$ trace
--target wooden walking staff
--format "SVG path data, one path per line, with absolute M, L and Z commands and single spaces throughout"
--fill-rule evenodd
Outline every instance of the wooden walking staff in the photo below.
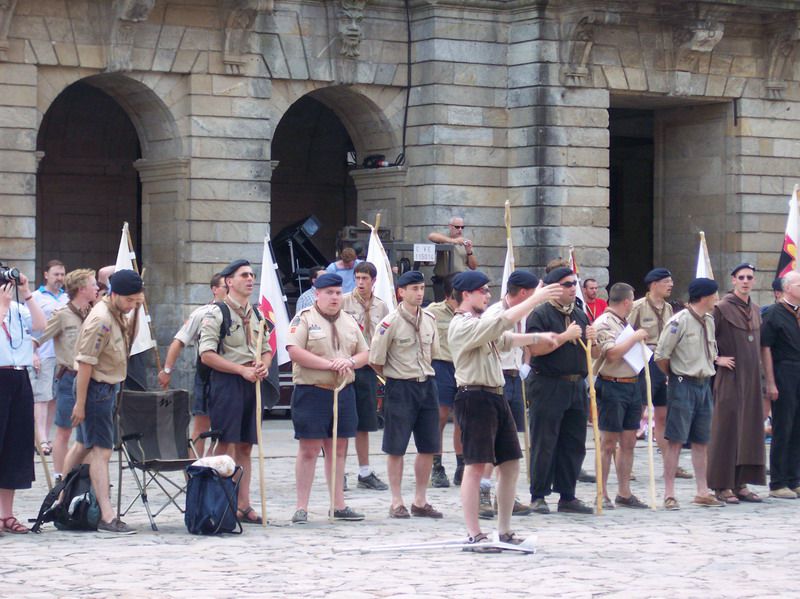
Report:
M 44 472 L 48 490 L 52 490 L 53 485 L 46 457 L 43 452 L 41 446 L 39 438 L 38 433 L 34 425 L 35 446 L 40 458 Z
M 657 509 L 655 479 L 654 452 L 653 438 L 654 434 L 654 426 L 653 422 L 654 414 L 654 409 L 652 399 L 651 377 L 649 367 L 649 361 L 647 358 L 647 347 L 643 341 L 641 341 L 642 354 L 644 359 L 644 367 L 646 386 L 646 391 L 648 414 L 648 446 L 649 480 L 650 503 L 652 511 Z
M 261 380 L 257 379 L 255 383 L 256 401 L 256 420 L 258 455 L 259 481 L 262 527 L 266 528 L 267 524 L 265 483 L 262 429 L 262 403 Z M 260 319 L 258 326 L 258 334 L 256 346 L 255 359 L 256 363 L 262 362 L 262 350 L 266 320 Z
M 589 386 L 590 402 L 590 412 L 592 421 L 595 450 L 596 474 L 596 507 L 598 516 L 603 513 L 603 500 L 604 496 L 600 436 L 598 420 L 598 413 L 595 387 L 594 383 L 593 364 L 591 353 L 592 345 L 592 341 L 588 339 L 585 343 L 579 338 L 578 340 L 586 353 Z
M 338 481 L 337 478 L 337 468 L 338 454 L 337 450 L 338 436 L 338 399 L 340 390 L 343 389 L 346 383 L 346 379 L 343 379 L 341 383 L 333 390 L 333 419 L 332 438 L 331 459 L 330 498 L 329 521 L 334 522 L 335 502 L 335 492 Z

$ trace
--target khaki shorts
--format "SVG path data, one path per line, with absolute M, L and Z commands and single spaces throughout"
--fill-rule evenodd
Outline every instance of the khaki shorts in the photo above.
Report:
M 41 359 L 41 367 L 37 375 L 34 369 L 29 367 L 28 369 L 34 396 L 34 402 L 47 402 L 54 399 L 54 379 L 56 367 L 56 357 Z

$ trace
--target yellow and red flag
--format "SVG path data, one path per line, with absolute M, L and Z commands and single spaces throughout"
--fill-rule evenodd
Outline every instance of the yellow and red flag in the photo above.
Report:
M 776 274 L 777 277 L 782 277 L 792 270 L 800 270 L 798 263 L 797 245 L 800 240 L 800 196 L 799 192 L 800 186 L 795 185 L 792 195 L 789 201 L 789 211 L 783 244 Z

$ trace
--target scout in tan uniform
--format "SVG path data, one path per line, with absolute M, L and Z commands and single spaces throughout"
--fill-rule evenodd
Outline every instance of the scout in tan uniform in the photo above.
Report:
M 343 477 L 338 476 L 336 481 L 329 480 L 334 452 L 337 462 L 337 472 L 343 472 L 348 438 L 356 436 L 357 418 L 355 394 L 353 387 L 354 371 L 365 366 L 368 358 L 368 346 L 356 320 L 342 310 L 342 279 L 338 274 L 326 273 L 315 280 L 316 300 L 314 305 L 301 311 L 291 322 L 287 342 L 287 350 L 292 361 L 294 389 L 291 404 L 292 420 L 299 445 L 296 467 L 297 506 L 291 522 L 298 524 L 306 523 L 308 519 L 308 505 L 318 454 L 322 448 L 325 458 L 325 469 L 329 487 L 334 483 L 334 518 L 341 520 L 362 520 L 364 516 L 345 505 L 343 491 Z M 337 446 L 333 449 L 333 391 L 342 382 L 346 383 L 338 395 L 338 413 Z
M 385 421 L 382 449 L 387 454 L 387 467 L 392 498 L 389 514 L 391 518 L 408 518 L 412 515 L 439 519 L 443 515 L 427 502 L 426 493 L 434 456 L 440 449 L 437 391 L 431 359 L 438 356 L 439 348 L 435 317 L 421 309 L 425 289 L 424 276 L 419 271 L 408 271 L 398 279 L 397 284 L 402 303 L 380 323 L 378 332 L 373 341 L 369 357 L 371 367 L 386 377 L 383 410 Z M 417 452 L 414 470 L 416 483 L 414 500 L 410 514 L 403 501 L 401 491 L 404 457 L 413 431 Z
M 257 427 L 261 425 L 262 415 L 256 413 L 255 384 L 260 384 L 267 376 L 272 357 L 272 351 L 267 343 L 263 344 L 260 360 L 254 360 L 259 326 L 259 317 L 248 301 L 255 287 L 255 273 L 247 260 L 235 260 L 220 272 L 228 289 L 224 303 L 230 315 L 230 325 L 226 335 L 222 336 L 224 315 L 220 307 L 215 305 L 206 314 L 201 323 L 199 349 L 202 363 L 211 369 L 208 394 L 208 412 L 211 428 L 222 433 L 215 452 L 230 455 L 243 470 L 238 493 L 238 518 L 245 523 L 261 524 L 262 520 L 250 504 L 251 459 L 252 445 L 257 443 Z
M 672 293 L 673 283 L 670 271 L 665 268 L 655 268 L 647 273 L 644 280 L 648 290 L 646 296 L 635 301 L 630 315 L 628 319 L 635 330 L 643 329 L 649 334 L 645 342 L 651 351 L 655 350 L 658 340 L 668 321 L 673 315 L 673 309 L 668 300 Z M 654 429 L 655 440 L 663 456 L 666 450 L 667 444 L 664 438 L 664 430 L 667 408 L 667 380 L 652 358 L 649 364 L 651 381 L 652 399 L 654 410 Z M 645 375 L 643 371 L 639 376 L 640 398 L 644 405 L 647 401 Z M 692 478 L 692 474 L 678 466 L 677 478 Z
M 712 280 L 698 277 L 689 284 L 689 306 L 671 318 L 661 335 L 655 353 L 655 360 L 661 370 L 669 376 L 665 437 L 668 442 L 667 450 L 664 455 L 665 509 L 676 510 L 680 508 L 674 493 L 675 472 L 681 447 L 687 442 L 691 444 L 692 461 L 695 472 L 697 491 L 693 503 L 707 507 L 719 507 L 725 504 L 709 494 L 706 476 L 707 448 L 711 433 L 712 407 L 711 378 L 715 373 L 715 362 L 718 355 L 715 334 L 715 324 L 711 313 L 718 300 L 718 285 Z
M 480 317 L 490 303 L 489 278 L 480 271 L 467 271 L 457 275 L 453 281 L 459 309 L 450 325 L 448 337 L 455 364 L 458 389 L 455 404 L 455 415 L 461 426 L 466 468 L 461 488 L 461 498 L 470 544 L 481 544 L 489 539 L 481 532 L 478 515 L 480 480 L 487 464 L 497 464 L 498 531 L 502 542 L 522 543 L 510 527 L 520 460 L 522 456 L 513 415 L 507 401 L 503 397 L 504 380 L 498 351 L 504 351 L 515 345 L 550 347 L 555 346 L 555 337 L 550 333 L 517 334 L 509 332 L 517 321 L 523 318 L 539 303 L 556 297 L 561 293 L 558 284 L 540 288 L 526 300 L 494 316 Z
M 604 509 L 614 509 L 607 492 L 608 474 L 612 458 L 616 455 L 615 464 L 619 489 L 615 501 L 616 505 L 631 508 L 648 508 L 630 491 L 630 476 L 637 433 L 641 412 L 641 401 L 639 397 L 638 374 L 623 358 L 633 348 L 641 350 L 640 341 L 648 339 L 648 332 L 641 328 L 625 340 L 618 342 L 619 336 L 627 326 L 634 299 L 634 289 L 626 283 L 615 283 L 609 291 L 609 307 L 594 322 L 600 354 L 595 370 L 598 374 L 595 384 L 599 416 L 598 423 L 601 432 L 603 487 L 606 493 L 603 504 Z
M 75 445 L 65 460 L 64 473 L 89 458 L 91 483 L 101 511 L 98 531 L 115 534 L 132 534 L 136 532 L 116 516 L 109 497 L 109 481 L 108 466 L 113 446 L 113 414 L 118 386 L 125 380 L 131 340 L 134 335 L 125 316 L 137 308 L 144 298 L 142 278 L 132 270 L 118 270 L 110 278 L 112 293 L 94 306 L 84 322 L 77 340 L 74 368 L 77 372 L 75 384 L 75 404 L 72 414 L 72 425 L 78 428 Z
M 375 490 L 385 490 L 389 487 L 377 477 L 369 463 L 369 433 L 378 431 L 377 406 L 377 397 L 378 383 L 375 371 L 367 365 L 356 370 L 354 388 L 355 392 L 358 421 L 355 444 L 359 467 L 358 480 L 358 487 Z M 373 294 L 373 288 L 377 275 L 377 271 L 374 265 L 368 262 L 361 262 L 354 267 L 356 288 L 343 296 L 342 309 L 353 317 L 359 325 L 368 345 L 378 328 L 379 323 L 389 312 L 387 304 Z
M 453 289 L 452 282 L 456 273 L 450 273 L 442 279 L 445 300 L 429 304 L 426 310 L 435 316 L 440 346 L 440 350 L 438 358 L 432 360 L 432 365 L 436 374 L 435 379 L 438 392 L 440 448 L 443 444 L 443 433 L 452 412 L 456 391 L 455 370 L 447 338 L 449 326 L 457 308 L 458 304 L 453 297 Z M 457 464 L 453 479 L 453 483 L 458 487 L 461 483 L 464 467 L 461 442 L 461 432 L 457 422 L 454 422 L 453 433 L 453 443 Z M 448 488 L 450 484 L 444 467 L 442 463 L 442 454 L 435 454 L 433 461 L 433 467 L 431 477 L 431 485 L 435 488 Z
M 66 306 L 54 312 L 48 321 L 44 333 L 33 342 L 42 343 L 53 338 L 57 365 L 55 374 L 56 386 L 56 409 L 55 420 L 56 430 L 53 446 L 53 455 L 54 471 L 57 479 L 61 476 L 72 429 L 71 417 L 75 402 L 73 384 L 77 373 L 74 369 L 75 347 L 79 331 L 97 296 L 98 287 L 95 277 L 95 271 L 87 269 L 78 269 L 66 274 L 65 285 L 69 301 Z

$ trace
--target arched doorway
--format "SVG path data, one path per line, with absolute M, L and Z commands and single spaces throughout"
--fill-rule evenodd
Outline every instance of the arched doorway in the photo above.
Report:
M 116 100 L 98 88 L 83 82 L 77 82 L 66 88 L 51 105 L 44 116 L 37 139 L 37 148 L 42 154 L 37 176 L 37 263 L 40 267 L 50 258 L 58 258 L 65 262 L 68 270 L 80 267 L 97 268 L 115 261 L 123 221 L 129 222 L 138 254 L 141 231 L 141 187 L 133 163 L 141 157 L 139 138 L 132 122 Z
M 348 154 L 354 151 L 353 143 L 344 125 L 333 111 L 315 98 L 306 95 L 295 102 L 280 120 L 273 137 L 271 155 L 278 164 L 271 177 L 271 230 L 275 236 L 287 226 L 313 215 L 321 225 L 312 241 L 327 259 L 334 260 L 337 232 L 347 224 L 356 224 L 356 190 L 348 169 Z

